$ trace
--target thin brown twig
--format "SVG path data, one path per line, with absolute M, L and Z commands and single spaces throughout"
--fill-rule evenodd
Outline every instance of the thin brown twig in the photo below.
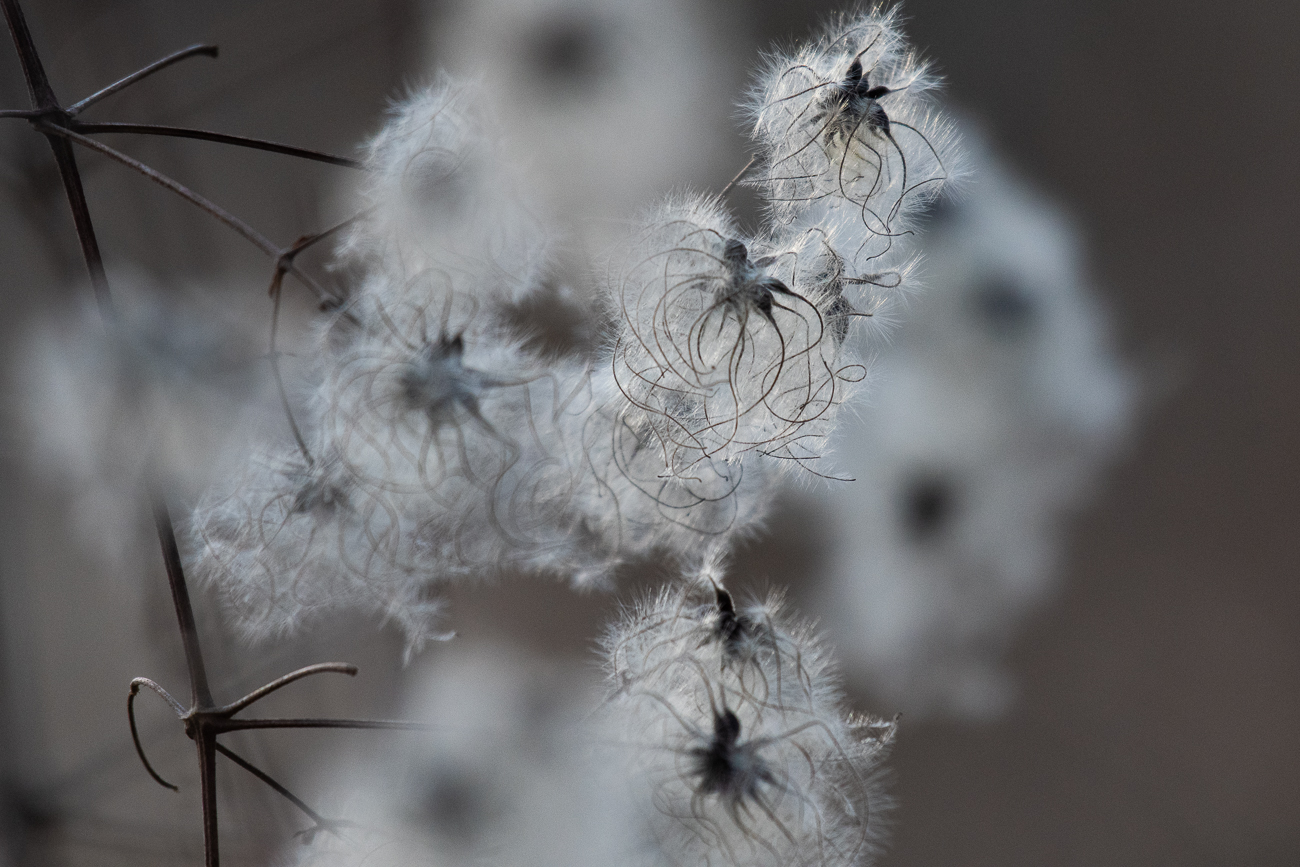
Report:
M 280 366 L 277 344 L 278 328 L 282 293 L 281 289 L 283 272 L 278 266 L 272 286 L 272 307 L 269 355 L 270 363 L 278 394 L 294 440 L 309 467 L 314 467 L 315 461 L 297 422 L 290 402 Z
M 422 731 L 441 731 L 443 727 L 429 724 L 399 720 L 341 719 L 331 718 L 270 718 L 245 720 L 235 719 L 226 720 L 221 726 L 223 731 L 234 731 L 268 729 L 331 729 Z
M 125 154 L 100 142 L 69 129 L 63 128 L 45 121 L 37 121 L 34 125 L 41 131 L 49 135 L 62 137 L 98 152 L 136 171 L 163 187 L 189 201 L 235 231 L 266 254 L 277 258 L 282 250 L 254 228 L 215 203 L 168 176 Z M 323 300 L 333 297 L 315 281 L 292 265 L 288 270 Z
M 725 197 L 756 164 L 759 158 L 757 154 L 754 154 L 742 169 L 727 184 L 718 195 L 719 199 Z
M 298 670 L 269 683 L 227 706 L 214 705 L 172 520 L 162 497 L 152 494 L 153 510 L 181 636 L 191 685 L 192 703 L 188 710 L 157 683 L 147 678 L 133 679 L 128 696 L 128 719 L 137 753 L 149 774 L 162 785 L 176 789 L 155 771 L 143 750 L 134 716 L 134 698 L 143 686 L 164 697 L 181 719 L 198 752 L 206 867 L 219 867 L 219 827 L 217 807 L 215 755 L 219 751 L 253 772 L 253 767 L 218 743 L 216 737 L 223 732 L 262 728 L 322 728 L 427 730 L 431 727 L 412 722 L 385 720 L 297 719 L 233 720 L 232 715 L 288 684 L 313 674 L 328 672 L 355 674 L 355 667 L 342 663 L 326 663 Z M 185 57 L 216 51 L 199 45 L 164 58 L 78 103 L 71 112 L 62 108 L 55 97 L 31 36 L 19 0 L 0 0 L 24 73 L 33 109 L 5 111 L 2 116 L 28 118 L 51 146 L 69 202 L 84 260 L 103 316 L 110 325 L 116 321 L 109 285 L 71 143 L 79 143 L 125 164 L 218 218 L 275 259 L 277 280 L 290 272 L 322 296 L 328 294 L 294 267 L 291 259 L 302 249 L 341 228 L 346 222 L 314 238 L 303 239 L 282 251 L 242 221 L 176 181 L 111 148 L 72 130 L 74 113 Z M 301 807 L 306 805 L 258 769 L 256 776 Z
M 70 129 L 62 128 L 41 120 L 34 125 L 44 133 L 63 137 L 96 151 L 134 170 L 167 189 L 183 197 L 235 231 L 268 255 L 277 256 L 280 248 L 248 224 L 206 198 L 173 179 L 113 148 Z
M 364 216 L 370 213 L 374 209 L 366 209 L 318 233 L 301 237 L 292 245 L 281 253 L 280 260 L 291 263 L 296 256 L 317 243 L 328 238 L 349 227 Z M 287 270 L 287 266 L 279 270 Z
M 153 767 L 147 757 L 140 739 L 134 712 L 134 701 L 141 685 L 148 685 L 183 713 L 183 710 L 168 693 L 156 684 L 146 678 L 136 678 L 132 682 L 127 701 L 128 722 L 133 743 L 138 756 L 147 771 L 154 780 L 164 787 L 174 791 L 179 791 L 179 787 L 165 780 Z
M 219 829 L 217 795 L 215 758 L 216 744 L 215 735 L 207 735 L 194 737 L 199 756 L 202 811 L 205 847 L 205 867 L 219 867 Z
M 264 771 L 218 742 L 215 749 L 220 753 L 256 777 L 286 799 L 304 813 L 315 823 L 320 827 L 325 828 L 338 822 L 326 819 L 315 811 L 301 799 Z
M 269 345 L 270 361 L 280 400 L 296 444 L 309 467 L 314 466 L 315 460 L 296 421 L 283 379 L 279 358 L 277 342 L 283 278 L 298 255 L 315 244 L 346 228 L 362 216 L 358 214 L 319 233 L 301 237 L 291 246 L 283 250 L 277 258 L 268 292 L 273 301 Z
M 216 59 L 219 52 L 218 46 L 209 44 L 195 44 L 166 56 L 130 74 L 68 107 L 65 111 L 69 117 L 74 117 L 87 108 L 104 99 L 159 71 L 187 58 L 201 55 Z
M 192 707 L 213 706 L 213 699 L 205 666 L 199 637 L 172 522 L 166 504 L 158 497 L 154 499 L 154 515 L 179 626 L 192 688 Z
M 364 169 L 364 163 L 359 160 L 262 139 L 198 129 L 162 125 L 116 122 L 84 123 L 78 122 L 71 127 L 78 132 L 88 134 L 134 134 L 175 137 L 206 141 L 271 152 L 353 169 Z
M 347 663 L 336 663 L 330 662 L 307 666 L 287 674 L 253 691 L 232 703 L 218 709 L 217 713 L 229 715 L 236 713 L 278 690 L 298 680 L 320 673 L 340 673 L 355 677 L 358 671 L 357 666 Z
M 73 217 L 76 231 L 98 306 L 106 322 L 113 323 L 115 318 L 109 286 L 73 152 L 68 142 L 46 134 L 54 155 Z M 0 0 L 23 70 L 34 117 L 62 111 L 40 59 L 18 0 Z

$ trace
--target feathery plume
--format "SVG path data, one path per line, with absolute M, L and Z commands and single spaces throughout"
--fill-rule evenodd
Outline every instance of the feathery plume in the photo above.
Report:
M 894 724 L 847 715 L 843 709 L 836 670 L 812 629 L 787 617 L 778 598 L 738 610 L 729 592 L 712 581 L 711 569 L 701 572 L 713 585 L 680 584 L 631 609 L 607 634 L 604 647 L 611 693 L 602 712 L 605 725 L 624 733 L 629 778 L 641 796 L 649 832 L 670 863 L 854 865 L 867 863 L 877 844 L 884 805 L 875 768 L 893 739 Z

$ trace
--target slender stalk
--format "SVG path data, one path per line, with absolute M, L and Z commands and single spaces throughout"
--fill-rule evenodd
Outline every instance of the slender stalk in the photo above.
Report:
M 77 234 L 99 309 L 108 323 L 115 321 L 109 286 L 74 155 L 68 143 L 48 133 L 46 138 L 52 148 L 72 213 Z M 35 116 L 47 115 L 57 116 L 61 110 L 39 56 L 18 0 L 0 0 L 21 64 Z
M 438 731 L 441 727 L 409 721 L 391 720 L 335 719 L 308 718 L 273 718 L 248 720 L 232 719 L 220 723 L 221 731 L 231 731 L 269 729 L 331 729 L 390 730 L 415 731 Z
M 758 155 L 753 155 L 743 168 L 728 183 L 719 194 L 719 198 L 725 197 L 744 177 L 755 165 L 759 159 Z
M 295 418 L 281 371 L 277 346 L 279 319 L 282 296 L 282 282 L 285 271 L 278 264 L 271 284 L 272 309 L 269 352 L 272 371 L 280 401 L 296 444 L 309 467 L 314 467 L 315 461 Z
M 219 827 L 218 823 L 215 754 L 215 733 L 202 732 L 195 738 L 199 754 L 201 790 L 205 848 L 205 867 L 219 867 Z
M 248 224 L 206 198 L 171 178 L 121 152 L 70 129 L 58 127 L 46 122 L 38 122 L 36 127 L 48 135 L 59 136 L 96 151 L 131 168 L 163 187 L 185 198 L 241 235 L 268 255 L 277 255 L 280 248 Z
M 171 589 L 191 682 L 193 702 L 194 707 L 209 707 L 214 703 L 206 672 L 196 625 L 173 527 L 166 505 L 159 498 L 155 498 L 154 513 L 169 582 Z
M 68 116 L 73 117 L 92 105 L 173 64 L 190 57 L 200 55 L 216 58 L 219 50 L 217 45 L 196 44 L 173 53 L 127 76 L 74 104 L 67 109 Z
M 127 704 L 129 728 L 134 746 L 138 756 L 147 771 L 154 780 L 164 787 L 174 791 L 179 791 L 179 787 L 163 779 L 149 762 L 140 739 L 134 712 L 134 702 L 139 690 L 140 682 L 148 679 L 138 678 L 132 682 L 128 697 Z M 155 689 L 170 701 L 175 701 L 160 688 Z
M 268 293 L 273 302 L 270 330 L 269 350 L 271 366 L 279 397 L 295 441 L 308 466 L 315 466 L 315 460 L 296 421 L 283 379 L 279 361 L 278 342 L 278 330 L 282 299 L 283 277 L 293 265 L 296 257 L 305 250 L 319 242 L 332 236 L 355 222 L 362 215 L 356 215 L 319 233 L 301 237 L 288 248 L 282 251 L 276 262 Z
M 215 750 L 220 753 L 259 779 L 299 809 L 318 825 L 323 827 L 331 823 L 312 809 L 302 800 L 265 772 L 220 743 L 215 743 Z
M 45 111 L 59 107 L 51 86 L 40 59 L 18 0 L 0 0 L 3 11 L 18 53 L 33 108 Z
M 143 677 L 137 677 L 131 682 L 130 695 L 136 695 L 141 687 L 148 688 L 166 701 L 179 718 L 183 719 L 189 711 L 167 691 L 160 685 L 151 679 Z
M 238 700 L 215 711 L 217 714 L 232 715 L 260 700 L 270 694 L 296 681 L 312 675 L 323 673 L 341 673 L 352 677 L 357 674 L 358 668 L 354 665 L 346 663 L 319 663 L 293 671 L 257 689 Z
M 101 123 L 76 123 L 72 128 L 78 132 L 88 134 L 134 134 L 177 137 L 208 141 L 277 153 L 353 169 L 362 169 L 365 165 L 359 160 L 261 139 L 205 130 L 150 124 L 105 122 Z
M 102 256 L 94 230 L 74 153 L 69 143 L 52 135 L 46 135 L 56 160 L 72 214 L 79 242 L 98 307 L 105 321 L 111 325 L 116 322 L 116 314 Z
M 49 136 L 59 136 L 96 151 L 138 172 L 163 187 L 186 199 L 234 230 L 269 256 L 279 257 L 281 249 L 251 226 L 205 197 L 191 190 L 186 186 L 137 160 L 102 143 L 73 131 L 45 122 L 37 122 L 36 127 Z M 310 288 L 323 300 L 333 297 L 315 281 L 292 265 L 288 271 Z

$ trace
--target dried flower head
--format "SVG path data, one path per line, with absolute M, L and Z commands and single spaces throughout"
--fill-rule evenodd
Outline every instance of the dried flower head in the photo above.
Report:
M 836 303 L 842 292 L 818 265 L 823 235 L 803 235 L 786 244 L 760 239 L 744 239 L 716 201 L 697 198 L 667 203 L 640 233 L 612 281 L 619 319 L 613 362 L 616 382 L 629 405 L 623 416 L 661 457 L 664 476 L 692 478 L 701 462 L 713 459 L 734 460 L 750 452 L 797 459 L 814 454 L 850 384 L 861 379 L 861 367 L 839 361 L 840 341 L 827 332 L 827 318 L 844 312 Z
M 616 775 L 617 769 L 598 760 L 597 733 L 588 718 L 595 701 L 585 670 L 569 661 L 529 658 L 498 648 L 451 645 L 414 678 L 418 693 L 408 697 L 405 717 L 431 726 L 429 731 L 393 738 L 364 769 L 336 768 L 333 800 L 337 814 L 349 819 L 335 834 L 317 836 L 310 846 L 293 853 L 299 865 L 341 865 L 492 864 L 508 867 L 602 867 L 619 863 L 652 864 L 649 848 L 638 835 L 631 802 Z
M 433 86 L 416 91 L 393 107 L 391 119 L 370 144 L 367 162 L 370 171 L 361 196 L 365 209 L 341 245 L 340 255 L 403 285 L 408 298 L 422 291 L 433 294 L 425 302 L 439 300 L 438 291 L 449 286 L 492 304 L 518 301 L 538 288 L 537 273 L 545 259 L 546 235 L 516 191 L 514 173 L 502 147 L 491 115 L 476 86 L 443 75 Z
M 737 613 L 729 592 L 714 586 L 711 600 L 694 585 L 680 585 L 633 609 L 606 635 L 605 650 L 612 692 L 602 713 L 607 726 L 623 732 L 630 779 L 645 801 L 648 830 L 671 863 L 776 864 L 863 864 L 873 854 L 884 804 L 874 769 L 893 737 L 893 724 L 851 717 L 843 711 L 835 669 L 809 627 L 790 621 L 776 598 Z
M 429 575 L 413 568 L 409 545 L 411 527 L 395 501 L 357 484 L 337 456 L 320 449 L 310 464 L 296 451 L 258 455 L 227 487 L 214 490 L 198 505 L 192 518 L 192 570 L 198 580 L 218 586 L 232 620 L 246 636 L 257 638 L 279 635 L 341 611 L 356 610 L 376 614 L 401 628 L 412 652 L 436 633 L 431 630 L 442 605 L 428 594 Z
M 967 196 L 937 213 L 924 235 L 927 281 L 894 338 L 880 354 L 870 408 L 848 413 L 835 437 L 836 468 L 857 480 L 828 491 L 823 502 L 833 537 L 829 583 L 819 605 L 851 674 L 908 714 L 930 711 L 972 718 L 993 717 L 1007 709 L 1016 689 L 1000 658 L 1021 620 L 1051 592 L 1064 518 L 1078 505 L 1132 422 L 1135 377 L 1111 347 L 1108 325 L 1084 276 L 1076 233 L 1059 210 L 989 155 L 981 155 Z
M 949 134 L 927 106 L 925 96 L 937 82 L 927 66 L 908 51 L 894 11 L 842 16 L 833 22 L 821 39 L 792 55 L 775 55 L 752 90 L 748 107 L 754 122 L 754 136 L 762 148 L 763 164 L 753 181 L 766 195 L 779 222 L 790 222 L 815 204 L 846 212 L 867 232 L 868 257 L 878 255 L 907 229 L 911 211 L 935 195 L 952 172 Z

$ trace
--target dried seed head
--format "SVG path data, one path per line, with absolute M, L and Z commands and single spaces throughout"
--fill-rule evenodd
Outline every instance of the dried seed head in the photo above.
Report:
M 611 290 L 619 318 L 613 361 L 614 378 L 627 403 L 624 416 L 662 460 L 662 476 L 691 479 L 710 460 L 734 461 L 753 451 L 799 463 L 814 459 L 837 407 L 860 374 L 859 366 L 839 359 L 840 342 L 827 334 L 823 308 L 830 308 L 829 287 L 816 281 L 814 233 L 802 233 L 786 244 L 768 240 L 743 241 L 717 202 L 698 198 L 670 202 L 646 223 L 614 276 Z
M 605 725 L 623 731 L 629 779 L 646 803 L 647 827 L 672 863 L 777 864 L 862 864 L 873 851 L 884 804 L 873 771 L 893 735 L 892 725 L 848 718 L 843 711 L 835 671 L 815 636 L 804 626 L 790 622 L 775 599 L 737 614 L 729 593 L 717 592 L 712 603 L 694 603 L 696 589 L 685 585 L 667 590 L 627 614 L 608 634 L 605 645 L 611 692 L 602 715 Z M 727 639 L 746 633 L 765 636 L 741 656 Z
M 821 212 L 818 221 L 837 211 L 863 229 L 865 252 L 852 257 L 861 262 L 884 254 L 910 225 L 917 210 L 936 195 L 957 169 L 949 130 L 926 105 L 926 94 L 937 83 L 927 66 L 908 51 L 893 11 L 843 16 L 832 24 L 820 40 L 791 55 L 778 55 L 769 64 L 750 96 L 749 110 L 754 120 L 754 136 L 763 150 L 763 168 L 750 179 L 768 197 L 775 218 L 791 224 L 811 208 Z
M 489 112 L 476 87 L 443 75 L 434 85 L 417 91 L 393 107 L 391 120 L 370 144 L 367 161 L 370 172 L 361 196 L 366 209 L 340 247 L 341 260 L 386 274 L 409 292 L 419 289 L 432 294 L 421 300 L 432 304 L 445 283 L 454 283 L 457 289 L 494 306 L 518 301 L 540 288 L 538 273 L 546 257 L 546 236 L 517 193 L 514 175 Z M 432 275 L 443 279 L 418 283 L 420 275 Z
M 947 206 L 923 235 L 927 281 L 889 345 L 880 348 L 870 410 L 849 414 L 834 437 L 836 467 L 857 481 L 826 492 L 823 509 L 833 543 L 826 590 L 818 606 L 852 676 L 910 714 L 928 712 L 983 720 L 1007 711 L 1016 688 L 1000 657 L 1025 616 L 1053 591 L 1062 522 L 1086 498 L 1098 471 L 1127 434 L 1136 395 L 1135 376 L 1111 346 L 1107 323 L 1083 272 L 1075 230 L 1057 208 L 986 154 L 964 198 Z

